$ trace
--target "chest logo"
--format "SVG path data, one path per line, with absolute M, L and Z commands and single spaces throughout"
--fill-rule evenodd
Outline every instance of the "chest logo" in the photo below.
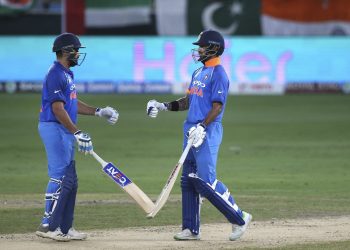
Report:
M 206 84 L 205 86 L 205 83 L 200 82 L 202 81 L 196 80 L 194 81 L 193 81 L 192 85 L 198 87 L 205 88 Z

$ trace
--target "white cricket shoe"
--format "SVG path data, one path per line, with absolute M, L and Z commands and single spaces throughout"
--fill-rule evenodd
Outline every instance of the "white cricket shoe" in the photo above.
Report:
M 188 229 L 184 229 L 184 230 L 179 233 L 178 232 L 175 236 L 174 234 L 174 239 L 177 240 L 200 240 L 200 235 L 198 234 L 199 235 L 194 234 Z
M 48 227 L 43 227 L 39 226 L 38 230 L 36 231 L 36 235 L 40 237 L 45 238 L 53 239 L 53 240 L 66 242 L 71 240 L 70 236 L 66 234 L 63 234 L 59 227 L 54 231 L 50 231 L 49 232 Z
M 232 230 L 233 228 L 231 235 L 229 236 L 229 240 L 234 241 L 238 239 L 243 235 L 252 219 L 252 215 L 246 212 L 242 211 L 243 215 L 243 219 L 245 222 L 245 224 L 241 226 L 234 224 L 233 223 Z
M 80 232 L 76 230 L 72 227 L 73 228 L 70 228 L 67 234 L 67 235 L 70 236 L 71 241 L 72 240 L 85 240 L 87 238 L 87 234 L 85 233 Z

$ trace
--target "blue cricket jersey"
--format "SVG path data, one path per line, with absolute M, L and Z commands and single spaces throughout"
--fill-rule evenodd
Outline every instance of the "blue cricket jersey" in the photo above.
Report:
M 187 117 L 187 122 L 192 123 L 196 123 L 203 122 L 209 112 L 212 108 L 212 102 L 219 102 L 223 104 L 222 111 L 215 119 L 213 122 L 221 122 L 224 112 L 229 86 L 229 80 L 225 71 L 222 65 L 218 64 L 217 65 L 208 67 L 204 66 L 198 69 L 193 73 L 191 82 L 187 92 L 189 96 L 189 109 Z
M 45 78 L 43 83 L 42 96 L 42 100 L 40 113 L 39 120 L 41 122 L 59 122 L 55 116 L 52 110 L 52 103 L 59 101 L 64 102 L 64 107 L 71 119 L 75 125 L 77 121 L 78 103 L 76 90 L 74 82 L 74 76 L 72 71 L 66 68 L 57 61 L 56 60 L 50 68 Z

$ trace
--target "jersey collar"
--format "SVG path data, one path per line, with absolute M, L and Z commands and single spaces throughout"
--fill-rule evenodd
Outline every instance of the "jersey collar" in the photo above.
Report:
M 220 59 L 219 57 L 215 57 L 211 59 L 209 59 L 209 60 L 205 62 L 205 67 L 213 67 L 220 64 Z
M 54 64 L 61 69 L 70 74 L 74 74 L 73 73 L 70 69 L 65 68 L 60 62 L 56 60 L 55 62 L 54 60 Z

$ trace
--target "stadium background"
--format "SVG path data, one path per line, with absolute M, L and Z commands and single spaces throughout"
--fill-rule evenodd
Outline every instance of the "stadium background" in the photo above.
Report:
M 183 93 L 190 79 L 191 72 L 198 66 L 192 63 L 190 51 L 191 43 L 202 30 L 208 28 L 217 29 L 225 35 L 227 47 L 223 63 L 231 78 L 231 94 L 282 94 L 290 92 L 349 92 L 349 54 L 350 14 L 347 10 L 350 4 L 346 1 L 340 0 L 325 1 L 313 0 L 306 3 L 299 0 L 286 2 L 277 0 L 254 1 L 185 1 L 151 0 L 125 1 L 103 1 L 83 0 L 69 1 L 29 0 L 27 1 L 4 1 L 0 6 L 0 47 L 1 91 L 26 91 L 37 90 L 48 65 L 53 59 L 50 49 L 54 36 L 64 31 L 72 32 L 80 35 L 87 48 L 88 56 L 83 68 L 76 68 L 76 79 L 82 92 L 93 92 L 142 93 L 146 92 L 169 93 Z

